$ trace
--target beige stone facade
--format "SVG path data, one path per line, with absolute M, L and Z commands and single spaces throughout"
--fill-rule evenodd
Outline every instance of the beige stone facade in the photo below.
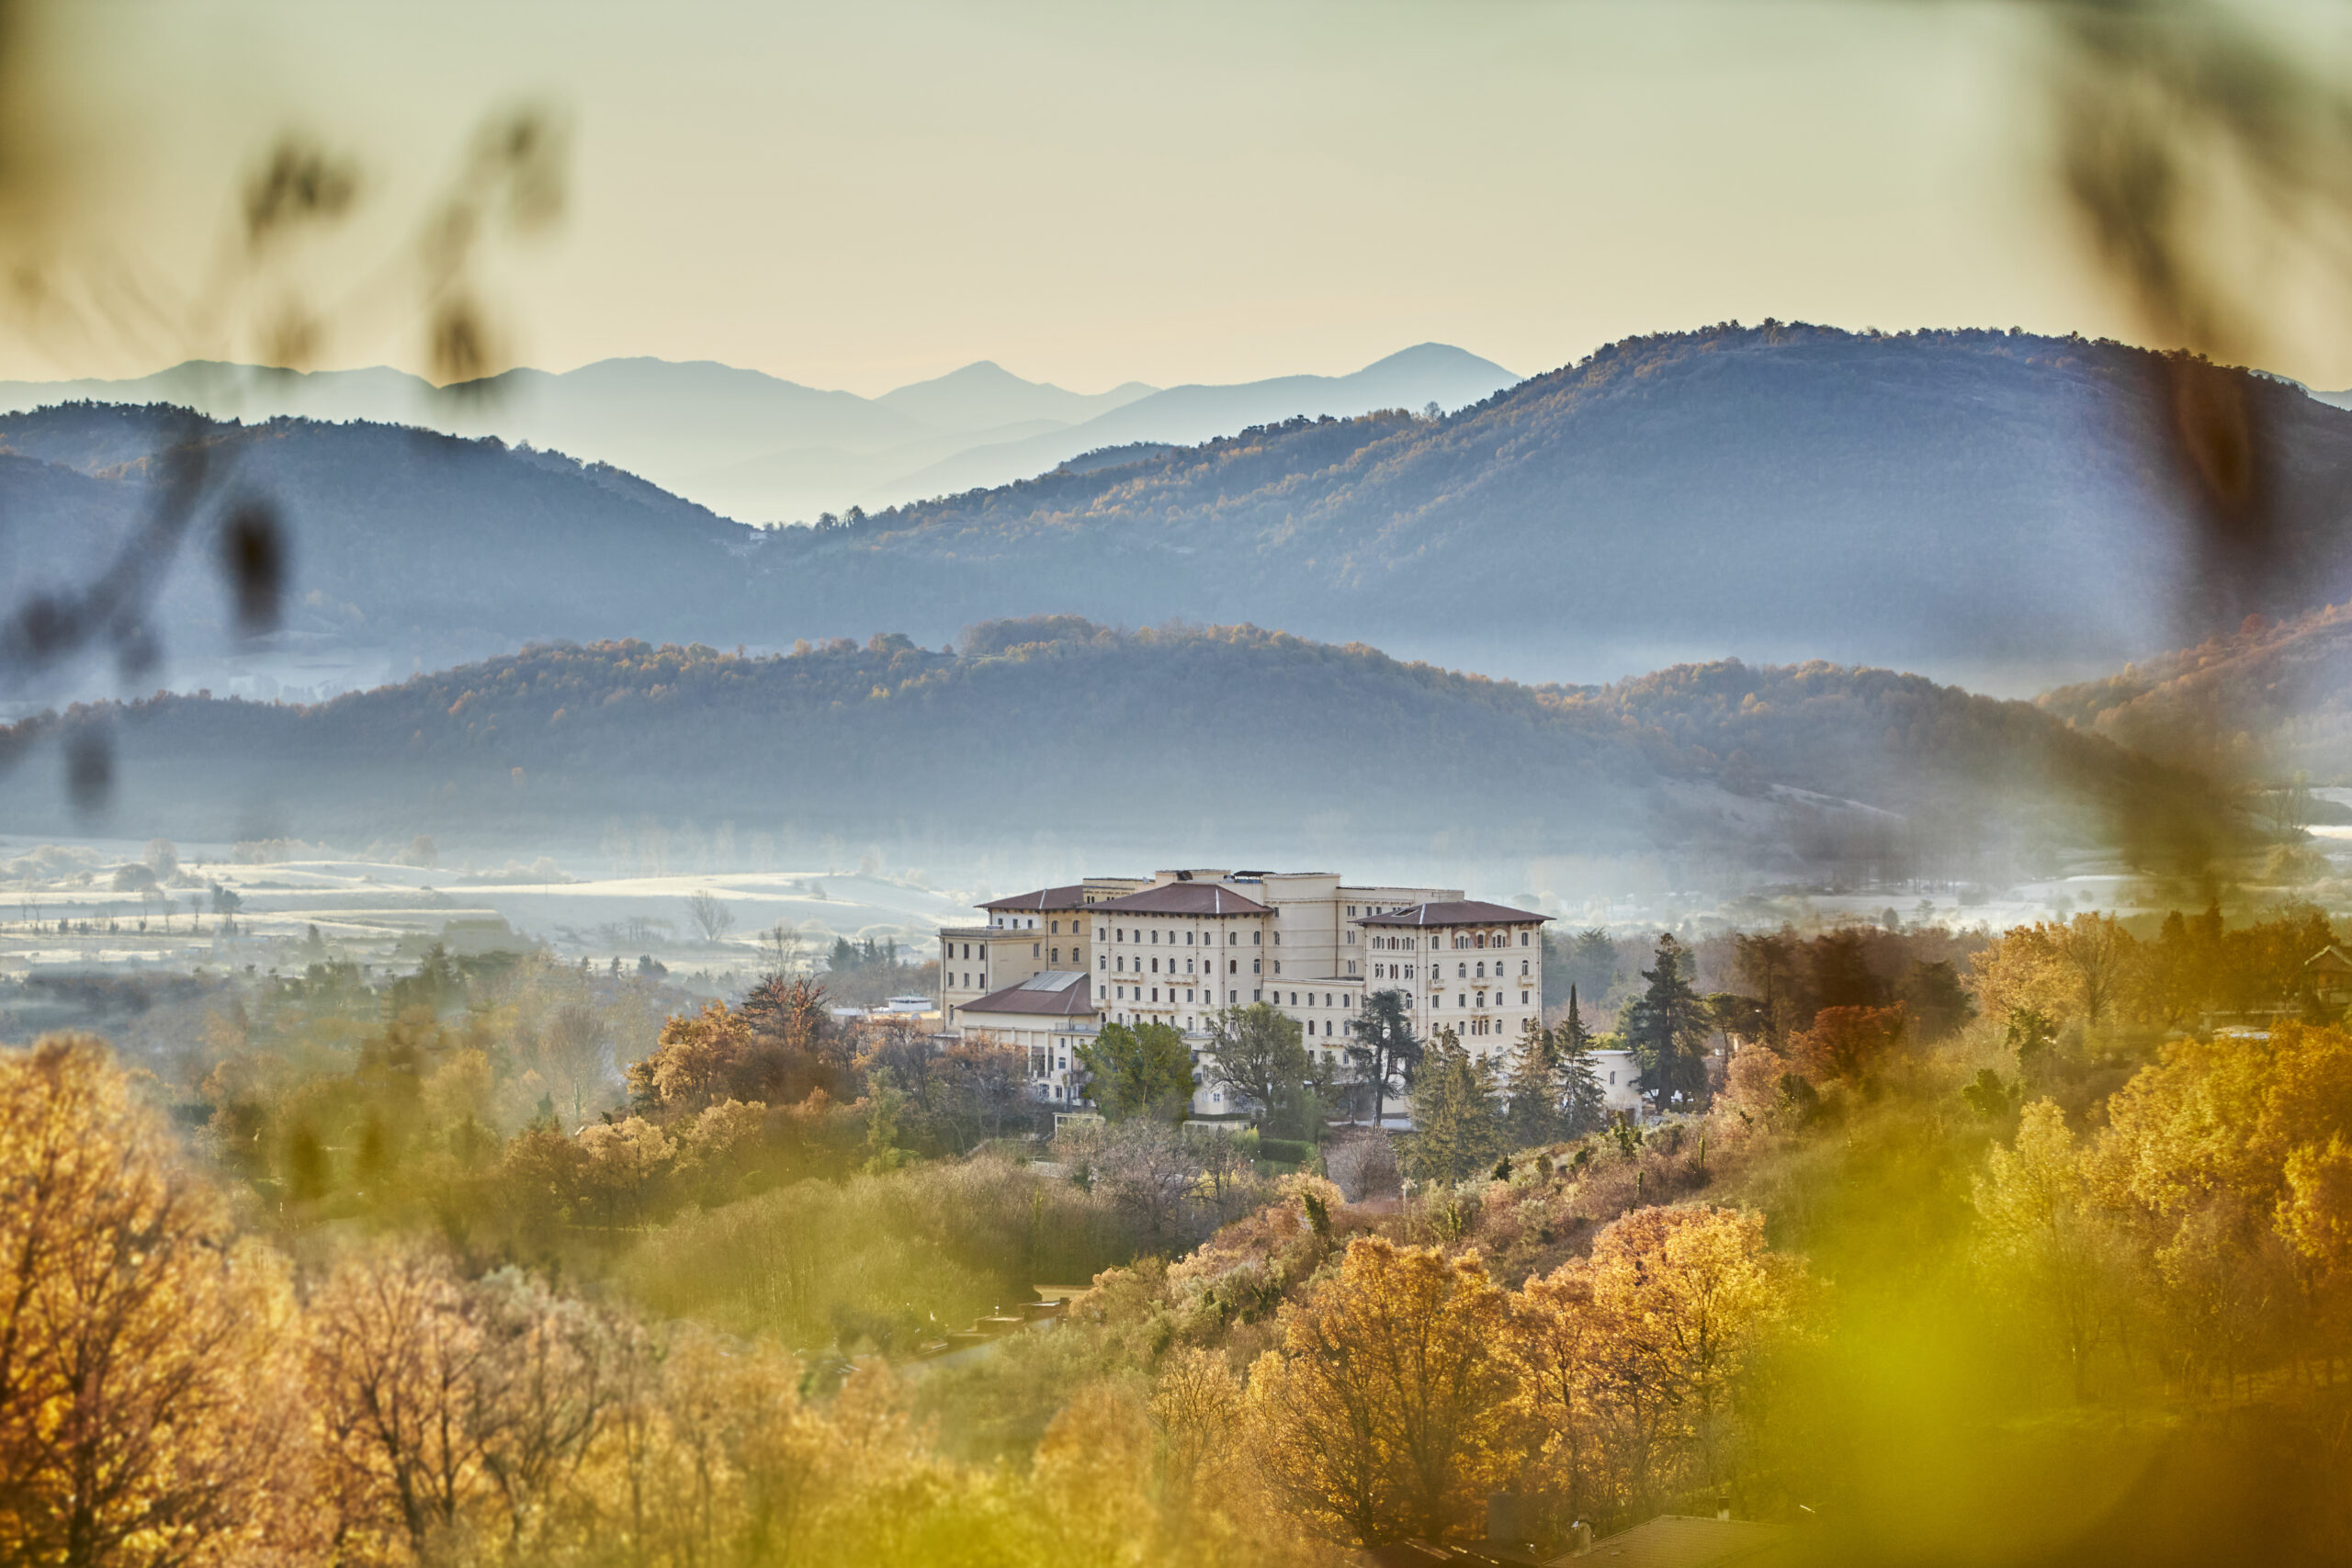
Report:
M 982 908 L 988 923 L 942 931 L 942 1008 L 950 1028 L 1001 1031 L 1012 1026 L 983 1021 L 984 1010 L 1029 1009 L 1023 988 L 1035 975 L 1079 972 L 1091 982 L 1091 1018 L 1064 1013 L 1038 1036 L 1040 1097 L 1069 1104 L 1068 1042 L 1107 1022 L 1167 1024 L 1186 1036 L 1204 1079 L 1193 1103 L 1199 1116 L 1240 1115 L 1212 1082 L 1211 1032 L 1217 1010 L 1264 1002 L 1300 1022 L 1306 1046 L 1324 1064 L 1345 1067 L 1354 1020 L 1370 990 L 1395 989 L 1406 995 L 1417 1035 L 1450 1027 L 1480 1057 L 1507 1054 L 1526 1021 L 1543 1017 L 1541 914 L 1465 900 L 1458 888 L 1348 886 L 1335 874 L 1193 869 L 1159 872 L 1148 879 L 1102 878 L 996 901 Z

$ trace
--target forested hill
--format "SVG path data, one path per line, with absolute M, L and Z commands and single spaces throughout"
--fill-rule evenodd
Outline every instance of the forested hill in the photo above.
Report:
M 2025 692 L 2222 631 L 2249 607 L 2211 593 L 2175 484 L 2181 464 L 2150 433 L 2172 430 L 2166 360 L 2129 347 L 1980 332 L 1879 336 L 1770 324 L 1632 340 L 1438 420 L 1399 412 L 1350 420 L 1293 420 L 1197 446 L 1073 464 L 1032 479 L 808 529 L 745 530 L 609 468 L 498 443 L 294 420 L 194 428 L 236 467 L 233 488 L 271 498 L 294 536 L 288 656 L 391 677 L 550 638 L 629 637 L 774 647 L 894 626 L 932 645 L 981 617 L 1067 612 L 1126 625 L 1250 622 L 1529 680 L 1590 679 L 1714 657 L 1879 664 Z M 151 501 L 148 450 L 179 430 L 158 412 L 80 405 L 1 419 L 0 558 L 12 583 L 52 580 L 120 534 Z M 2246 374 L 2228 383 L 2250 422 L 2249 458 L 2272 552 L 2249 603 L 2276 616 L 2352 594 L 2342 499 L 2352 478 L 2352 414 Z M 164 625 L 174 680 L 194 685 L 186 660 L 222 648 L 208 552 L 189 550 Z
M 2190 648 L 2128 667 L 2113 676 L 2052 691 L 2037 700 L 2045 710 L 2079 727 L 2160 757 L 2222 775 L 2276 781 L 2300 772 L 2324 786 L 2352 784 L 2352 604 L 2338 604 L 2276 622 L 2257 616 Z
M 116 830 L 200 840 L 277 836 L 350 842 L 427 833 L 447 842 L 571 844 L 682 818 L 797 839 L 890 840 L 977 858 L 1004 844 L 1162 846 L 1163 852 L 1295 860 L 1396 847 L 1525 864 L 1547 856 L 1643 855 L 1697 886 L 1721 878 L 1847 873 L 1999 875 L 2061 846 L 2118 841 L 2127 815 L 2213 819 L 2199 787 L 2035 710 L 1901 675 L 1826 666 L 1683 668 L 1605 688 L 1531 688 L 1246 627 L 1116 633 L 1061 616 L 973 627 L 958 654 L 927 651 L 895 635 L 765 658 L 636 642 L 547 647 L 308 707 L 170 696 L 0 732 L 25 758 L 10 783 L 13 830 L 59 830 L 73 822 L 50 778 L 54 728 L 106 724 L 117 744 Z
M 2223 604 L 2199 569 L 2174 452 L 2169 377 L 2180 365 L 2123 345 L 1982 332 L 1881 335 L 1768 323 L 1626 341 L 1437 422 L 1399 414 L 1344 423 L 1296 423 L 1103 471 L 1059 476 L 899 511 L 773 562 L 785 601 L 877 616 L 885 583 L 899 620 L 940 628 L 967 614 L 1075 608 L 1141 621 L 1173 614 L 1278 623 L 1312 636 L 1372 637 L 1398 651 L 1532 678 L 1614 671 L 1702 654 L 1843 660 L 1989 674 L 2014 685 L 2054 666 L 2106 667 L 2213 630 L 2212 615 L 2300 610 L 2322 594 L 2352 594 L 2343 495 L 2352 474 L 2352 417 L 2266 377 L 2228 376 L 2252 430 L 2251 458 L 2275 553 L 2253 604 Z
M 265 501 L 283 523 L 289 547 L 286 625 L 270 649 L 288 664 L 382 671 L 455 663 L 543 638 L 624 630 L 676 638 L 715 635 L 712 623 L 740 624 L 740 558 L 754 533 L 607 465 L 390 425 L 282 420 L 251 426 L 202 420 L 176 409 L 84 403 L 0 418 L 0 615 L 15 608 L 17 593 L 85 582 L 142 526 L 158 499 L 165 447 L 197 447 L 210 477 L 212 501 L 164 583 L 155 615 L 170 676 L 209 679 L 226 645 L 228 607 L 215 578 L 208 528 L 220 512 L 248 498 Z

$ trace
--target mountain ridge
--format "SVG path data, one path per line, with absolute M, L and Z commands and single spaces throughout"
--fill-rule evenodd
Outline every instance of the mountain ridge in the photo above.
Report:
M 137 407 L 165 401 L 216 418 L 262 422 L 281 416 L 408 425 L 471 439 L 489 434 L 623 468 L 741 522 L 808 520 L 857 503 L 871 508 L 933 493 L 914 478 L 979 447 L 1003 453 L 975 463 L 995 481 L 1023 477 L 1107 442 L 1091 437 L 1057 445 L 1051 436 L 1158 396 L 1159 389 L 1134 380 L 1091 395 L 1020 378 L 988 359 L 867 399 L 711 360 L 674 361 L 642 355 L 609 357 L 558 373 L 525 367 L 445 389 L 390 367 L 300 372 L 194 359 L 140 378 L 0 383 L 0 408 L 26 412 L 71 400 Z M 1188 389 L 1176 412 L 1130 417 L 1130 425 L 1165 441 L 1230 433 L 1264 418 L 1266 412 L 1359 412 L 1373 405 L 1360 387 L 1456 400 L 1463 388 L 1511 379 L 1510 373 L 1455 349 L 1441 367 L 1422 344 L 1344 377 L 1301 377 Z M 1032 449 L 1050 455 L 1025 468 Z
M 118 823 L 192 839 L 277 837 L 578 843 L 643 821 L 684 817 L 812 840 L 825 834 L 971 849 L 1011 834 L 1080 849 L 1149 832 L 1227 852 L 1363 848 L 1426 853 L 1438 832 L 1448 853 L 1494 863 L 1625 856 L 1672 868 L 1679 883 L 1826 875 L 1982 877 L 2063 841 L 2162 849 L 2135 823 L 2214 815 L 2202 785 L 2035 709 L 1889 671 L 1828 667 L 1686 666 L 1602 687 L 1532 687 L 1247 626 L 1165 627 L 1127 634 L 1066 616 L 984 623 L 965 631 L 959 653 L 928 651 L 892 633 L 763 657 L 638 641 L 550 645 L 304 706 L 169 695 L 31 720 L 0 732 L 0 756 L 95 725 L 115 737 Z M 1082 743 L 1096 786 L 1057 790 L 1051 817 L 1039 818 L 1034 791 L 967 787 L 972 779 L 1026 775 L 1055 736 Z M 20 771 L 18 832 L 73 821 L 71 803 Z M 1388 770 L 1337 766 L 1370 744 L 1411 763 Z M 1543 780 L 1543 788 L 1495 794 L 1497 776 Z M 1247 757 L 1246 784 L 1219 763 Z

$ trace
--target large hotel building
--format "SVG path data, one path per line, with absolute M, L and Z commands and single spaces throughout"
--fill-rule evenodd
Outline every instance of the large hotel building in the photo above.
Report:
M 1216 1011 L 1263 1001 L 1301 1023 L 1307 1049 L 1342 1065 L 1352 1021 L 1368 991 L 1395 990 L 1405 996 L 1415 1033 L 1425 1039 L 1450 1028 L 1476 1055 L 1500 1055 L 1543 1011 L 1542 914 L 1465 898 L 1459 888 L 1344 886 L 1335 874 L 1198 870 L 1161 871 L 1150 878 L 1101 878 L 1001 899 L 981 906 L 981 922 L 941 931 L 941 1020 L 947 1030 L 1028 1048 L 1032 1080 L 1042 1100 L 1073 1103 L 1075 1044 L 1107 1022 L 1170 1024 L 1187 1037 L 1197 1064 L 1206 1061 Z M 1236 1115 L 1220 1089 L 1204 1081 L 1194 1096 L 1197 1115 Z

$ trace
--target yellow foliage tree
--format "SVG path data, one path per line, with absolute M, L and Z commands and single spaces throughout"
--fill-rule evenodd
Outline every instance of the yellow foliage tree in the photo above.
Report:
M 1337 1273 L 1282 1313 L 1283 1348 L 1264 1352 L 1251 1371 L 1247 1406 L 1253 1451 L 1262 1471 L 1317 1528 L 1334 1538 L 1369 1545 L 1409 1536 L 1437 1538 L 1471 1521 L 1484 1495 L 1514 1467 L 1505 1410 L 1515 1390 L 1508 1367 L 1491 1352 L 1508 1319 L 1508 1302 L 1476 1256 L 1450 1259 L 1438 1248 L 1400 1247 L 1380 1237 L 1351 1241 Z
M 300 1427 L 286 1396 L 294 1381 L 284 1353 L 292 1306 L 278 1269 L 236 1236 L 220 1197 L 178 1165 L 166 1127 L 138 1102 L 98 1041 L 63 1035 L 0 1057 L 0 1562 L 74 1568 L 136 1568 L 275 1562 L 300 1549 L 305 1528 L 280 1491 L 299 1453 Z

